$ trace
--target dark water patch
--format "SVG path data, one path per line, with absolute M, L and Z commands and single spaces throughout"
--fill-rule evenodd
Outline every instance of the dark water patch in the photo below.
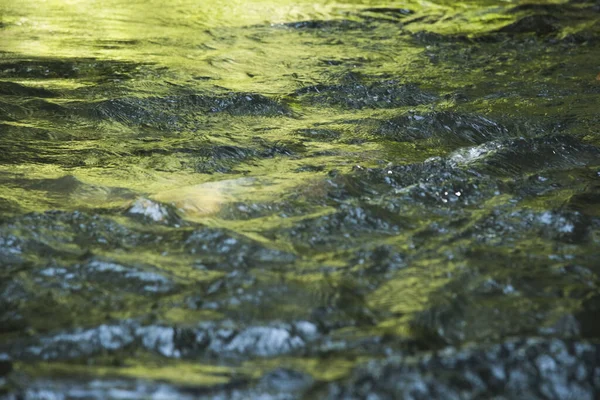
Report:
M 357 169 L 354 174 L 356 182 L 354 189 L 349 185 L 349 190 L 356 190 L 361 191 L 367 189 L 373 193 L 382 195 L 389 194 L 390 200 L 401 204 L 406 195 L 412 200 L 409 206 L 420 203 L 431 205 L 454 205 L 461 206 L 477 204 L 483 199 L 500 194 L 504 184 L 496 180 L 484 177 L 472 170 L 458 168 L 446 159 L 438 158 L 432 158 L 423 162 L 397 166 L 392 165 L 382 168 Z
M 367 79 L 355 74 L 349 74 L 342 78 L 340 84 L 332 85 L 318 85 L 306 87 L 295 92 L 301 100 L 313 105 L 322 105 L 335 106 L 349 109 L 378 108 L 396 108 L 406 106 L 415 106 L 433 103 L 437 97 L 432 94 L 423 91 L 413 84 L 400 82 L 396 80 L 383 80 Z
M 407 18 L 406 17 L 414 14 L 414 12 L 408 9 L 388 7 L 373 7 L 371 8 L 366 8 L 361 10 L 357 13 L 357 17 L 366 22 L 381 24 L 388 23 L 395 23 L 399 25 L 403 23 Z
M 397 251 L 393 246 L 387 245 L 379 245 L 372 248 L 369 246 L 365 248 L 358 249 L 352 252 L 351 264 L 361 266 L 356 275 L 372 280 L 383 280 L 389 278 L 392 273 L 407 266 L 408 265 L 405 259 L 405 255 Z
M 168 111 L 172 106 L 168 100 L 135 98 L 130 99 L 112 99 L 93 104 L 83 104 L 79 105 L 75 104 L 75 112 L 79 112 L 83 116 L 95 120 L 112 119 L 123 124 L 144 125 L 156 127 L 160 129 L 179 128 L 181 123 L 179 116 Z
M 49 192 L 63 192 L 70 193 L 74 192 L 78 190 L 85 185 L 85 184 L 72 175 L 67 175 L 61 178 L 53 179 L 46 179 L 34 180 L 28 183 L 29 188 L 36 190 L 43 190 Z
M 308 87 L 299 92 L 311 105 L 328 105 L 339 106 L 350 109 L 377 108 L 395 108 L 405 106 L 414 106 L 431 103 L 435 100 L 434 96 L 425 93 L 421 91 L 414 85 L 400 85 L 395 81 L 387 81 L 379 84 L 363 85 L 364 84 L 348 85 L 320 86 Z
M 597 262 L 591 258 L 573 256 L 561 261 L 559 256 L 549 257 L 542 254 L 548 249 L 541 249 L 534 254 L 520 254 L 517 244 L 512 244 L 513 253 L 509 258 L 499 245 L 493 248 L 473 247 L 467 251 L 468 272 L 461 274 L 428 297 L 426 308 L 413 315 L 410 324 L 415 336 L 431 347 L 450 344 L 458 345 L 470 342 L 495 341 L 514 336 L 543 335 L 576 338 L 581 337 L 581 325 L 573 315 L 580 310 L 580 302 L 594 293 L 589 280 L 594 274 L 580 264 Z M 519 303 L 518 309 L 514 309 L 514 301 Z M 519 268 L 526 263 L 527 269 Z M 526 241 L 531 239 L 521 238 Z
M 321 60 L 322 63 L 326 65 L 335 66 L 342 65 L 343 63 L 344 62 L 340 60 L 326 59 L 325 60 Z
M 5 121 L 17 121 L 25 118 L 29 115 L 26 108 L 11 102 L 0 101 L 0 118 Z
M 235 116 L 240 115 L 249 115 L 270 117 L 273 116 L 288 116 L 293 115 L 291 111 L 285 104 L 262 95 L 253 93 L 235 93 L 228 95 L 222 99 L 208 100 L 212 105 L 210 109 L 213 112 L 218 112 L 225 111 Z
M 235 116 L 241 116 L 245 115 L 269 117 L 291 115 L 291 111 L 283 104 L 277 101 L 258 94 L 248 93 L 233 93 L 220 96 L 208 96 L 195 94 L 160 97 L 117 98 L 89 104 L 72 103 L 72 108 L 78 113 L 85 117 L 100 121 L 108 118 L 127 125 L 152 126 L 161 129 L 181 129 L 188 126 L 194 126 L 194 118 L 203 114 L 225 112 Z
M 36 331 L 41 333 L 73 327 L 93 325 L 114 319 L 119 316 L 155 319 L 161 311 L 159 307 L 177 290 L 183 287 L 167 273 L 147 266 L 121 264 L 96 258 L 84 263 L 57 262 L 35 269 L 30 267 L 28 272 L 22 267 L 19 277 L 11 280 L 1 287 L 4 303 L 8 308 L 0 316 L 5 323 L 5 332 L 17 337 L 24 338 L 26 332 Z M 23 346 L 19 345 L 13 350 L 22 352 Z M 124 307 L 131 307 L 133 311 L 125 311 Z
M 107 40 L 102 41 L 95 46 L 106 49 L 124 49 L 128 47 L 132 47 L 141 45 L 144 43 L 139 40 Z
M 316 194 L 310 185 L 306 185 L 299 190 L 290 191 L 277 200 L 256 202 L 246 201 L 234 201 L 223 205 L 219 212 L 219 217 L 228 220 L 241 220 L 248 221 L 265 217 L 267 218 L 284 218 L 299 217 L 314 211 L 314 207 L 324 206 L 325 202 L 323 198 Z M 315 165 L 310 165 L 296 168 L 293 173 L 319 172 L 324 170 L 321 166 Z M 317 186 L 321 186 L 320 182 Z
M 342 31 L 367 30 L 369 26 L 362 22 L 345 19 L 340 19 L 338 20 L 311 20 L 281 24 L 282 27 L 297 30 L 318 31 L 322 32 L 335 33 Z
M 407 142 L 430 139 L 436 144 L 451 146 L 464 146 L 483 143 L 504 138 L 509 136 L 509 129 L 485 117 L 477 115 L 462 115 L 445 111 L 425 114 L 410 113 L 383 122 L 376 132 L 378 136 L 396 141 Z
M 79 324 L 92 323 L 102 319 L 107 315 L 103 312 L 110 309 L 102 310 L 104 303 L 96 301 L 90 301 L 85 294 L 78 293 L 80 288 L 74 286 L 69 288 L 69 282 L 62 283 L 62 289 L 51 288 L 50 286 L 36 285 L 33 278 L 28 276 L 24 273 L 25 267 L 18 268 L 20 274 L 6 277 L 0 289 L 3 296 L 2 305 L 5 307 L 0 315 L 0 319 L 3 323 L 1 331 L 5 340 L 11 338 L 27 337 L 27 332 L 45 332 L 75 326 Z M 45 280 L 42 278 L 37 278 L 38 281 Z
M 513 192 L 522 198 L 533 203 L 545 201 L 548 207 L 559 207 L 573 211 L 577 211 L 589 216 L 596 216 L 594 210 L 595 198 L 598 191 L 598 179 L 597 168 L 588 168 L 584 167 L 570 169 L 547 171 L 543 173 L 527 175 L 514 180 Z
M 3 377 L 7 375 L 12 371 L 13 367 L 12 363 L 8 360 L 6 359 L 0 359 L 0 377 Z
M 552 4 L 543 4 L 527 3 L 514 6 L 507 10 L 507 14 L 530 13 L 541 15 L 555 15 L 562 18 L 569 17 L 573 17 L 572 21 L 577 21 L 583 19 L 589 18 L 591 13 L 599 11 L 597 3 L 598 2 L 585 0 L 577 0 L 564 3 Z
M 547 35 L 556 32 L 560 29 L 558 25 L 559 20 L 558 18 L 546 15 L 532 15 L 530 16 L 526 16 L 521 18 L 515 22 L 508 25 L 498 30 L 498 32 L 512 34 L 533 33 L 539 35 Z
M 567 202 L 566 207 L 571 210 L 582 213 L 582 214 L 596 217 L 600 217 L 600 188 L 597 184 L 596 186 L 587 191 L 583 193 L 578 193 L 570 196 Z
M 105 217 L 79 212 L 48 211 L 44 213 L 32 213 L 10 219 L 0 226 L 0 237 L 8 237 L 15 235 L 26 238 L 25 245 L 27 254 L 37 254 L 41 256 L 64 252 L 68 254 L 79 255 L 84 254 L 87 249 L 95 247 L 102 248 L 126 248 L 139 244 L 145 240 L 143 236 Z
M 502 195 L 517 196 L 528 201 L 533 196 L 550 195 L 554 189 L 569 190 L 567 185 L 575 185 L 581 190 L 587 190 L 585 181 L 581 182 L 568 178 L 561 178 L 561 174 L 570 175 L 576 165 L 569 164 L 570 157 L 567 153 L 566 162 L 562 155 L 556 156 L 556 163 L 548 156 L 540 157 L 540 162 L 535 162 L 536 153 L 529 153 L 523 156 L 524 162 L 523 170 L 500 173 L 501 178 L 507 176 L 517 179 L 511 182 L 490 177 L 487 173 L 491 167 L 495 177 L 498 173 L 494 163 L 466 161 L 462 154 L 472 154 L 475 160 L 482 156 L 476 148 L 472 148 L 446 159 L 433 159 L 420 163 L 380 168 L 356 169 L 351 178 L 338 179 L 339 188 L 335 196 L 343 199 L 354 193 L 366 193 L 379 196 L 378 204 L 393 213 L 411 213 L 435 215 L 437 211 L 444 213 L 450 210 L 456 212 L 464 207 L 480 207 L 486 200 Z M 524 224 L 514 228 L 514 232 L 528 232 L 531 228 L 536 230 L 530 234 L 545 235 L 554 240 L 581 242 L 588 234 L 589 220 L 580 214 L 562 213 L 556 214 L 550 210 L 546 212 L 533 213 L 530 218 L 520 214 L 515 214 L 515 222 L 520 221 Z M 595 159 L 596 149 L 575 141 L 572 145 L 582 146 L 585 153 L 590 152 L 589 163 Z M 497 232 L 503 224 L 499 222 L 491 222 L 490 231 Z M 597 179 L 593 172 L 587 172 L 588 186 Z M 534 171 L 546 171 L 541 175 L 518 177 Z M 518 158 L 511 156 L 511 167 L 519 166 Z M 546 139 L 538 139 L 544 147 L 547 143 Z M 555 151 L 554 143 L 550 140 L 551 152 Z M 536 181 L 526 184 L 527 190 L 523 189 L 524 181 Z M 511 237 L 506 232 L 496 237 Z M 586 158 L 576 155 L 577 160 Z M 530 192 L 537 186 L 539 191 Z M 511 215 L 512 210 L 504 216 Z M 563 205 L 557 202 L 556 207 Z M 557 179 L 552 177 L 558 173 Z M 532 145 L 527 150 L 532 151 Z M 485 160 L 486 154 L 480 160 Z
M 294 172 L 300 172 L 298 173 L 305 172 L 321 172 L 325 171 L 325 167 L 321 165 L 305 165 L 294 170 Z
M 131 78 L 141 65 L 135 63 L 107 60 L 100 60 L 89 58 L 58 59 L 46 58 L 35 58 L 10 60 L 10 58 L 0 63 L 0 77 L 7 79 L 13 79 L 17 78 L 26 79 L 53 79 L 98 78 L 104 81 L 110 77 L 121 80 Z
M 279 214 L 282 215 L 301 215 L 300 211 L 296 213 L 293 204 L 269 203 L 258 203 L 236 202 L 225 204 L 220 210 L 219 215 L 222 218 L 232 220 L 247 220 Z
M 397 17 L 401 17 L 412 14 L 415 12 L 408 9 L 403 8 L 383 7 L 374 7 L 370 8 L 366 8 L 361 10 L 361 12 L 365 12 L 378 14 L 382 14 Z
M 363 32 L 368 34 L 379 28 L 381 24 L 395 24 L 401 22 L 408 16 L 414 14 L 414 11 L 405 8 L 383 7 L 367 7 L 354 12 L 346 12 L 347 19 L 309 20 L 281 24 L 276 26 L 295 30 L 301 32 L 308 32 L 319 35 L 327 35 L 345 32 L 349 34 L 353 34 L 357 32 Z
M 17 214 L 20 214 L 22 210 L 18 202 L 15 200 L 1 196 L 0 197 L 0 208 L 4 214 L 0 219 L 0 224 L 11 217 Z
M 262 322 L 267 323 L 275 319 L 282 320 L 284 315 L 286 321 L 301 320 L 311 320 L 311 311 L 326 304 L 330 296 L 334 295 L 333 288 L 323 286 L 320 282 L 304 283 L 284 278 L 277 273 L 273 274 L 268 274 L 235 270 L 193 292 L 185 300 L 185 308 L 192 310 L 215 310 L 227 317 L 241 323 L 253 323 Z M 195 265 L 196 269 L 207 270 L 206 266 L 198 261 Z
M 342 57 L 335 59 L 328 59 L 320 60 L 324 65 L 329 66 L 343 66 L 350 69 L 355 69 L 359 67 L 369 65 L 370 62 L 371 61 L 363 57 Z
M 298 156 L 305 152 L 305 146 L 299 140 L 279 140 L 273 141 L 257 137 L 241 146 L 235 144 L 237 140 L 229 141 L 231 144 L 223 144 L 229 142 L 227 141 L 217 141 L 221 144 L 213 144 L 211 139 L 203 137 L 187 141 L 182 147 L 181 141 L 175 140 L 171 143 L 165 141 L 159 149 L 152 144 L 147 145 L 132 144 L 132 149 L 127 153 L 152 160 L 156 159 L 160 163 L 160 159 L 166 156 L 175 156 L 180 157 L 180 164 L 179 168 L 184 169 L 188 168 L 200 173 L 239 173 L 235 168 L 244 163 L 255 164 L 261 159 L 285 156 Z
M 401 227 L 407 223 L 401 216 L 396 216 L 378 207 L 366 204 L 359 205 L 349 204 L 341 204 L 335 213 L 302 221 L 296 224 L 293 228 L 278 232 L 278 235 L 285 235 L 297 246 L 298 250 L 305 249 L 322 250 L 335 248 L 342 249 L 355 246 L 359 242 L 367 237 L 383 237 L 396 234 L 400 231 Z M 333 232 L 339 232 L 340 236 L 333 235 Z
M 39 98 L 33 98 L 35 99 L 28 100 L 20 104 L 30 113 L 41 114 L 46 116 L 50 116 L 54 118 L 69 117 L 70 113 L 67 107 L 57 103 L 50 100 L 46 100 Z
M 260 153 L 261 158 L 271 158 L 281 156 L 295 156 L 305 152 L 306 146 L 302 142 L 289 140 L 283 141 L 278 141 L 270 143 L 266 141 L 260 140 L 258 141 L 263 149 Z
M 235 172 L 235 167 L 242 162 L 252 161 L 257 155 L 257 150 L 253 148 L 247 148 L 231 145 L 213 145 L 201 150 L 195 163 L 194 163 L 196 171 L 204 173 L 231 173 Z
M 410 38 L 415 42 L 419 44 L 436 46 L 441 44 L 464 43 L 488 42 L 500 41 L 500 39 L 492 36 L 473 37 L 469 37 L 465 35 L 431 32 L 423 30 L 420 30 L 410 34 Z M 430 59 L 434 62 L 438 62 L 433 58 Z
M 45 141 L 52 140 L 63 141 L 70 140 L 85 139 L 84 135 L 79 132 L 79 136 L 75 133 L 53 128 L 45 128 L 4 123 L 0 123 L 0 141 L 10 142 L 25 141 Z
M 527 139 L 523 138 L 491 142 L 480 146 L 459 151 L 451 157 L 452 161 L 466 165 L 479 171 L 499 176 L 512 176 L 529 172 L 571 168 L 597 165 L 600 155 L 600 151 L 597 147 L 585 144 L 571 136 L 560 135 Z
M 459 209 L 464 207 L 475 206 L 488 199 L 506 192 L 506 188 L 503 183 L 493 179 L 480 178 L 458 170 L 447 175 L 433 176 L 426 182 L 408 186 L 399 190 L 396 196 L 391 195 L 386 197 L 386 206 L 392 213 L 403 209 L 402 200 L 408 200 L 421 207 L 424 213 L 428 207 L 437 207 L 442 213 L 452 210 L 460 214 Z
M 123 250 L 135 246 L 152 246 L 155 235 L 132 231 L 112 221 L 96 215 L 92 216 L 83 213 L 49 212 L 42 214 L 29 214 L 6 221 L 0 228 L 0 263 L 5 271 L 2 275 L 2 300 L 10 304 L 1 318 L 10 331 L 32 329 L 45 331 L 73 325 L 101 321 L 111 313 L 120 313 L 127 307 L 133 306 L 140 313 L 147 313 L 154 304 L 148 300 L 172 293 L 179 285 L 178 281 L 156 267 L 142 263 L 121 262 L 103 258 L 92 257 L 93 252 L 115 251 L 123 256 Z M 25 234 L 26 240 L 20 239 Z
M 587 6 L 571 3 L 547 4 L 524 3 L 502 9 L 497 9 L 503 16 L 494 15 L 484 23 L 471 26 L 469 30 L 455 29 L 440 30 L 428 29 L 426 24 L 436 24 L 444 20 L 451 21 L 462 17 L 458 15 L 449 15 L 444 18 L 441 14 L 436 16 L 419 14 L 402 20 L 402 24 L 410 28 L 412 24 L 419 23 L 419 28 L 414 28 L 407 32 L 413 40 L 419 43 L 434 45 L 455 43 L 464 45 L 481 43 L 513 45 L 526 43 L 553 46 L 571 42 L 585 44 L 596 42 L 590 31 L 597 31 L 597 24 L 593 22 L 597 11 L 597 6 L 591 5 Z
M 484 340 L 493 341 L 512 336 L 525 335 L 534 335 L 546 317 L 542 311 L 526 300 L 520 299 L 521 307 L 517 310 L 507 310 L 503 303 L 509 302 L 500 296 L 495 299 L 496 306 L 492 309 L 484 302 L 493 296 L 482 297 L 478 303 L 470 304 L 473 299 L 461 293 L 453 293 L 451 298 L 441 293 L 437 293 L 429 299 L 431 303 L 428 309 L 418 313 L 413 317 L 410 324 L 413 335 L 427 347 L 434 349 L 448 345 L 460 345 L 465 343 Z M 506 285 L 505 290 L 512 287 Z
M 368 306 L 367 296 L 375 287 L 365 287 L 364 282 L 359 283 L 357 279 L 349 275 L 345 275 L 336 282 L 333 281 L 329 283 L 331 293 L 322 305 L 312 309 L 310 320 L 314 322 L 322 332 L 335 334 L 338 330 L 352 328 L 359 329 L 370 328 L 376 325 L 381 318 L 378 311 Z M 334 340 L 330 341 L 326 340 L 322 343 L 322 347 L 318 351 L 330 352 L 350 350 L 358 344 L 356 339 L 349 335 L 346 340 L 338 341 Z
M 295 261 L 296 255 L 273 248 L 268 248 L 257 242 L 225 230 L 208 228 L 194 231 L 185 239 L 184 246 L 186 251 L 193 255 L 197 255 L 199 264 L 208 269 L 225 270 L 254 266 L 262 268 L 275 267 L 281 267 Z
M 569 30 L 565 30 L 564 38 L 563 36 L 560 41 L 566 44 L 579 45 L 597 45 L 599 42 L 598 34 L 600 31 L 600 22 L 597 22 L 592 25 L 583 24 L 583 26 L 578 29 Z M 596 7 L 595 12 L 598 12 Z
M 545 13 L 558 13 L 578 11 L 581 9 L 577 6 L 573 6 L 574 2 L 568 2 L 570 3 L 556 4 L 540 4 L 530 3 L 520 4 L 513 7 L 508 10 L 507 13 L 519 13 L 524 12 Z
M 331 129 L 327 129 L 317 128 L 312 129 L 301 129 L 295 132 L 297 134 L 301 136 L 310 140 L 319 141 L 333 141 L 339 139 L 341 135 L 339 131 Z
M 11 165 L 12 164 L 31 163 L 38 164 L 57 165 L 68 168 L 85 166 L 104 165 L 111 165 L 115 157 L 122 156 L 110 149 L 102 149 L 89 144 L 81 149 L 74 149 L 70 147 L 68 143 L 58 143 L 52 140 L 40 141 L 33 140 L 29 141 L 23 141 L 0 143 L 0 147 L 5 151 L 0 153 L 0 162 Z
M 222 145 L 215 145 L 210 148 L 207 152 L 211 159 L 218 159 L 216 160 L 225 159 L 237 159 L 241 160 L 249 158 L 254 155 L 253 151 L 249 149 L 246 149 L 234 146 Z
M 17 140 L 7 135 L 4 141 L 0 135 L 0 147 L 6 151 L 0 153 L 0 162 L 10 164 L 30 162 L 44 164 L 54 164 L 69 168 L 91 168 L 99 166 L 119 166 L 131 163 L 159 171 L 173 172 L 179 170 L 188 170 L 207 174 L 220 173 L 239 173 L 238 167 L 244 163 L 252 164 L 262 158 L 270 158 L 282 156 L 295 156 L 304 152 L 302 144 L 296 141 L 279 141 L 273 142 L 261 139 L 248 143 L 245 147 L 225 144 L 213 144 L 203 133 L 183 140 L 169 138 L 157 145 L 151 141 L 129 137 L 123 140 L 113 139 L 112 144 L 108 140 L 99 145 L 98 138 L 80 137 L 71 138 L 60 131 L 37 129 L 31 129 L 24 127 L 10 128 L 7 133 L 23 131 L 34 137 L 29 140 Z M 86 135 L 85 131 L 81 134 Z
M 580 335 L 584 338 L 596 340 L 600 339 L 600 324 L 597 318 L 595 317 L 600 310 L 600 295 L 596 294 L 584 300 L 581 307 L 577 314 L 575 315 L 580 327 Z
M 45 192 L 50 196 L 69 198 L 74 200 L 79 199 L 83 200 L 87 198 L 92 201 L 99 201 L 102 199 L 112 199 L 133 200 L 136 196 L 135 192 L 123 188 L 94 185 L 83 182 L 72 175 L 67 175 L 54 179 L 29 179 L 21 181 L 17 180 L 13 183 L 20 184 L 27 189 Z
M 254 150 L 225 145 L 212 145 L 208 139 L 201 134 L 200 138 L 195 139 L 191 139 L 183 143 L 174 139 L 172 142 L 152 139 L 152 137 L 141 139 L 142 144 L 138 144 L 135 148 L 131 150 L 131 154 L 142 157 L 161 156 L 166 156 L 178 153 L 195 157 L 206 157 L 210 154 L 214 155 L 214 159 L 243 159 L 248 158 L 254 154 Z M 163 147 L 157 147 L 153 142 L 162 142 Z
M 31 97 L 39 97 L 43 98 L 48 97 L 57 97 L 59 93 L 56 93 L 47 89 L 27 86 L 20 84 L 12 82 L 0 82 L 0 95 L 10 96 Z
M 0 285 L 0 292 L 2 296 L 0 312 L 0 334 L 10 334 L 14 332 L 23 332 L 29 325 L 29 324 L 20 306 L 29 296 L 26 288 L 20 283 L 9 279 L 9 273 L 2 273 L 2 281 Z
M 592 36 L 587 34 L 591 26 L 588 22 L 592 18 L 597 10 L 592 6 L 585 7 L 571 3 L 564 3 L 562 4 L 521 4 L 511 8 L 506 11 L 506 15 L 514 15 L 515 21 L 497 30 L 498 33 L 512 35 L 523 35 L 531 34 L 543 38 L 551 38 L 549 44 L 575 42 L 583 43 L 587 41 L 586 37 L 594 41 Z

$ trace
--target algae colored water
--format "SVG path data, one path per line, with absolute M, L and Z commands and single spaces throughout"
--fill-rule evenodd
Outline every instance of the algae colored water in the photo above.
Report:
M 378 1 L 374 0 L 170 0 L 0 0 L 0 399 L 392 399 L 415 400 L 510 399 L 599 399 L 600 387 L 600 2 L 593 0 Z

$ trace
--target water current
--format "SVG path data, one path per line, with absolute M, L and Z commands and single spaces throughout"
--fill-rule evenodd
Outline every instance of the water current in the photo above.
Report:
M 600 399 L 600 2 L 591 0 L 552 1 L 348 0 L 170 0 L 0 0 L 0 399 L 400 399 L 411 400 L 508 399 Z

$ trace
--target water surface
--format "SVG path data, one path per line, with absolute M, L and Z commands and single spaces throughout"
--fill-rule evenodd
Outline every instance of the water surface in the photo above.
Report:
M 108 1 L 50 0 L 46 1 L 0 1 L 0 395 L 9 398 L 307 398 L 502 399 L 596 399 L 600 385 L 599 267 L 600 263 L 600 65 L 600 4 L 596 1 L 411 1 L 388 3 L 373 1 Z

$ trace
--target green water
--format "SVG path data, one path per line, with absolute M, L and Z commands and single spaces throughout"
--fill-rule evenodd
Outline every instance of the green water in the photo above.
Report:
M 51 0 L 43 1 L 0 1 L 0 368 L 0 395 L 35 398 L 38 388 L 68 398 L 121 398 L 109 390 L 118 386 L 145 399 L 163 383 L 175 399 L 188 395 L 211 398 L 282 398 L 344 397 L 332 388 L 353 381 L 357 368 L 401 354 L 420 359 L 443 348 L 462 349 L 464 345 L 490 346 L 512 340 L 537 338 L 597 344 L 600 334 L 594 315 L 600 310 L 598 280 L 600 261 L 600 5 L 593 1 L 411 1 L 387 3 L 372 1 L 107 1 Z M 594 393 L 600 385 L 591 372 L 581 393 Z M 301 374 L 276 378 L 284 383 L 267 385 L 273 370 Z M 486 388 L 513 398 L 510 389 Z M 481 398 L 467 390 L 462 398 Z

